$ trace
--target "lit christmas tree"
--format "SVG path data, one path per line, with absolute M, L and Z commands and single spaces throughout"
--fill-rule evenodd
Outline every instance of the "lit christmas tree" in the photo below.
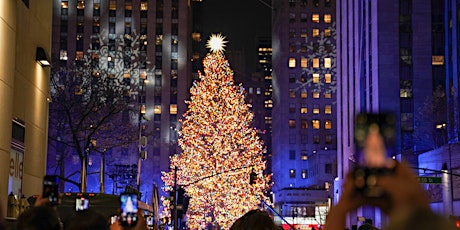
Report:
M 173 191 L 175 182 L 185 190 L 186 195 L 190 198 L 187 212 L 188 228 L 193 229 L 203 229 L 210 225 L 217 225 L 223 229 L 228 229 L 234 221 L 250 210 L 258 208 L 262 200 L 268 203 L 268 199 L 264 194 L 269 187 L 270 175 L 262 175 L 266 166 L 263 157 L 265 149 L 257 134 L 257 130 L 252 127 L 253 114 L 250 110 L 250 105 L 245 103 L 244 89 L 240 86 L 234 86 L 233 72 L 223 53 L 224 37 L 219 34 L 212 35 L 206 46 L 211 50 L 204 59 L 204 75 L 200 73 L 200 81 L 194 83 L 191 89 L 191 99 L 188 103 L 188 110 L 184 115 L 178 141 L 183 153 L 171 157 L 171 171 L 164 174 L 163 178 L 166 191 Z M 164 200 L 164 207 L 169 207 L 169 200 Z M 173 175 L 177 166 L 177 178 Z

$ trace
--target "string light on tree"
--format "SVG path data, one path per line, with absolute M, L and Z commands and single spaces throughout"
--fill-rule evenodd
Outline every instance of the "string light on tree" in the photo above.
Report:
M 258 131 L 252 126 L 254 114 L 250 111 L 251 105 L 245 102 L 245 92 L 241 85 L 235 86 L 233 78 L 233 72 L 223 53 L 225 41 L 223 34 L 211 35 L 206 46 L 211 49 L 203 61 L 205 74 L 199 73 L 200 80 L 194 83 L 190 90 L 191 98 L 187 103 L 189 108 L 183 116 L 178 142 L 183 153 L 171 156 L 170 172 L 163 172 L 163 180 L 165 184 L 165 191 L 172 191 L 175 181 L 174 170 L 177 166 L 177 184 L 184 188 L 186 195 L 190 198 L 187 213 L 188 229 L 204 229 L 210 224 L 223 229 L 228 229 L 234 221 L 250 210 L 258 208 L 262 200 L 269 203 L 268 199 L 264 194 L 270 186 L 270 175 L 263 175 L 266 166 L 263 156 L 265 149 L 262 142 L 257 135 Z M 164 207 L 168 207 L 169 201 L 165 199 Z M 169 215 L 166 211 L 164 215 Z

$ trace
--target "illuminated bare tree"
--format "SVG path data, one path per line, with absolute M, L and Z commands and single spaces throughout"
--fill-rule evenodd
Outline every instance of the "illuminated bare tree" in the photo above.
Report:
M 135 35 L 131 36 L 127 35 L 114 38 L 99 37 L 94 46 L 89 49 L 85 54 L 77 55 L 75 62 L 70 60 L 63 66 L 59 66 L 57 62 L 52 68 L 50 94 L 49 148 L 60 153 L 59 161 L 62 173 L 63 163 L 69 156 L 78 156 L 81 165 L 80 178 L 80 191 L 86 192 L 86 170 L 89 154 L 98 152 L 103 154 L 108 150 L 120 146 L 128 148 L 132 146 L 136 147 L 139 140 L 139 130 L 143 119 L 141 115 L 142 106 L 139 102 L 139 93 L 143 88 L 145 81 L 153 69 L 148 69 L 145 54 L 142 50 L 143 37 Z M 110 42 L 104 44 L 105 40 Z

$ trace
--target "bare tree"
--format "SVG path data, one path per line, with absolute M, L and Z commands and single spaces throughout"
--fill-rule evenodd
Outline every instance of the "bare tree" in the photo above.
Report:
M 446 116 L 447 107 L 446 106 L 446 100 L 445 89 L 439 85 L 433 92 L 433 94 L 425 99 L 423 106 L 418 109 L 417 114 L 418 119 L 416 119 L 415 128 L 413 129 L 418 130 L 418 135 L 413 137 L 418 139 L 420 143 L 421 142 L 425 143 L 426 145 L 424 149 L 434 149 L 439 147 L 446 143 L 446 133 L 445 126 L 447 117 Z M 418 122 L 419 121 L 424 121 L 424 123 Z
M 86 169 L 89 154 L 98 152 L 103 154 L 108 150 L 117 147 L 137 146 L 142 120 L 142 106 L 139 95 L 145 83 L 147 76 L 151 71 L 147 69 L 145 52 L 140 52 L 142 36 L 126 36 L 110 39 L 106 46 L 102 43 L 108 39 L 100 37 L 96 47 L 91 47 L 85 55 L 77 56 L 75 61 L 70 61 L 63 66 L 56 65 L 52 66 L 50 93 L 51 98 L 49 115 L 50 119 L 49 126 L 49 147 L 61 156 L 58 157 L 62 175 L 64 161 L 70 156 L 77 155 L 80 161 L 81 168 L 80 175 L 80 192 L 86 192 Z

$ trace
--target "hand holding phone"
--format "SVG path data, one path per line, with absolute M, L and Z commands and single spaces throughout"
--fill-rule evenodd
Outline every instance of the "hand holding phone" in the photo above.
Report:
M 57 177 L 52 175 L 45 175 L 43 183 L 43 188 L 42 197 L 44 198 L 48 198 L 50 204 L 53 205 L 57 205 L 59 202 L 59 197 L 58 184 Z
M 120 196 L 120 206 L 121 212 L 120 219 L 122 226 L 134 226 L 137 224 L 138 218 L 138 197 L 136 193 L 122 193 Z
M 388 157 L 388 152 L 392 150 L 395 140 L 395 117 L 391 114 L 359 114 L 356 119 L 355 130 L 355 142 L 357 149 L 357 155 L 360 162 L 358 166 L 354 170 L 354 178 L 355 186 L 359 192 L 368 197 L 379 197 L 383 195 L 383 190 L 376 185 L 377 179 L 379 176 L 393 173 L 394 170 L 388 166 L 391 161 Z

